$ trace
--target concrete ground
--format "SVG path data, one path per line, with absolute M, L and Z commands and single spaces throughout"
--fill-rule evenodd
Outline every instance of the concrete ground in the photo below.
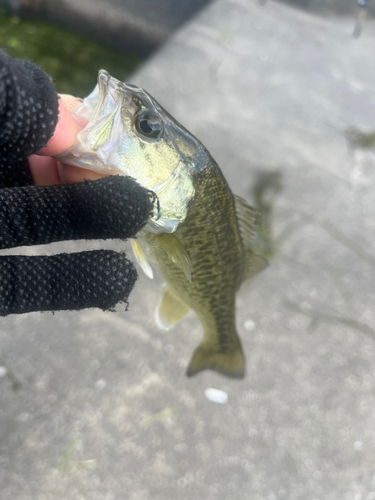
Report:
M 375 346 L 375 223 L 375 158 L 370 139 L 362 133 L 375 130 L 375 24 L 369 21 L 359 39 L 352 39 L 353 19 L 319 18 L 270 1 L 264 9 L 247 0 L 218 0 L 180 31 L 132 78 L 133 83 L 143 86 L 206 145 L 220 165 L 234 191 L 263 209 L 272 227 L 272 239 L 264 228 L 261 244 L 270 256 L 271 266 L 244 288 L 238 296 L 237 324 L 247 357 L 247 374 L 243 381 L 232 381 L 208 371 L 188 380 L 184 374 L 190 356 L 202 337 L 202 328 L 192 312 L 171 332 L 158 331 L 153 318 L 162 282 L 141 276 L 132 295 L 129 312 L 103 313 L 95 309 L 77 313 L 29 314 L 0 321 L 0 500 L 245 500 L 375 500 L 375 376 L 374 372 Z M 225 391 L 229 400 L 222 405 L 209 400 L 204 393 L 209 387 Z M 110 247 L 110 244 L 54 245 L 52 250 Z

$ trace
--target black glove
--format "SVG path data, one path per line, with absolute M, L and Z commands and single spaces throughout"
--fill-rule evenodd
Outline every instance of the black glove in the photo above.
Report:
M 58 111 L 57 96 L 49 77 L 30 62 L 12 60 L 0 52 L 0 249 L 26 245 L 44 244 L 63 240 L 125 238 L 133 237 L 145 225 L 153 210 L 155 195 L 127 177 L 113 176 L 95 181 L 55 186 L 33 186 L 26 157 L 44 147 L 53 134 L 57 121 Z M 96 251 L 48 256 L 0 256 L 0 315 L 33 311 L 77 310 L 89 307 L 99 307 L 104 310 L 113 308 L 116 303 L 126 301 L 137 277 L 135 269 L 122 253 L 100 250 Z

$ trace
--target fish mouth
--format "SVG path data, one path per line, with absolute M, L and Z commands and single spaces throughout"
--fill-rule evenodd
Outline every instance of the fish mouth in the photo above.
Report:
M 63 157 L 65 163 L 92 170 L 102 174 L 119 174 L 126 175 L 130 174 L 116 167 L 115 157 L 120 147 L 124 147 L 124 143 L 130 140 L 129 136 L 132 127 L 131 123 L 136 109 L 134 94 L 144 92 L 140 88 L 130 84 L 126 84 L 109 75 L 105 69 L 98 72 L 97 85 L 91 94 L 85 98 L 80 106 L 74 110 L 74 114 L 82 117 L 88 122 L 83 130 L 78 134 L 76 142 L 72 149 Z
M 129 91 L 136 92 L 143 92 L 145 91 L 141 88 L 133 84 L 126 82 L 122 82 L 111 76 L 106 70 L 102 69 L 100 69 L 98 73 L 97 82 L 99 86 L 103 85 L 107 85 L 111 82 L 115 86 L 128 89 Z
M 98 73 L 97 81 L 97 85 L 93 92 L 86 100 L 91 104 L 92 108 L 85 111 L 78 108 L 77 113 L 85 112 L 89 114 L 92 109 L 90 120 L 96 120 L 104 114 L 110 114 L 119 108 L 126 108 L 126 104 L 129 104 L 128 108 L 133 108 L 133 111 L 137 111 L 135 105 L 136 99 L 134 94 L 140 94 L 145 93 L 143 89 L 135 85 L 120 81 L 113 77 L 105 70 L 101 69 Z
M 94 163 L 87 167 L 83 158 L 81 167 L 97 170 L 101 173 L 120 173 L 131 176 L 131 172 L 126 172 L 126 165 L 120 170 L 115 166 L 117 161 L 112 161 L 120 149 L 123 150 L 129 146 L 132 139 L 141 140 L 134 129 L 134 123 L 135 117 L 140 110 L 145 108 L 158 114 L 158 106 L 143 89 L 133 84 L 122 82 L 113 77 L 105 70 L 101 69 L 98 74 L 96 87 L 90 95 L 85 98 L 80 106 L 74 110 L 75 114 L 83 117 L 88 123 L 78 135 L 77 140 L 77 146 L 73 152 L 76 157 L 86 157 L 93 161 L 93 155 L 97 156 Z M 143 142 L 148 138 L 142 137 Z

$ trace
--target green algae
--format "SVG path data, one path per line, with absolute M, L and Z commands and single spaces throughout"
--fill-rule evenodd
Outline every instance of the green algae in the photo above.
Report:
M 102 68 L 107 70 L 110 74 L 123 81 L 130 75 L 141 62 L 138 58 L 125 54 L 106 45 L 95 41 L 84 35 L 38 20 L 22 20 L 18 17 L 9 15 L 5 8 L 0 8 L 0 48 L 13 57 L 29 60 L 42 67 L 52 78 L 57 92 L 73 94 L 82 98 L 92 91 L 96 83 L 98 70 Z

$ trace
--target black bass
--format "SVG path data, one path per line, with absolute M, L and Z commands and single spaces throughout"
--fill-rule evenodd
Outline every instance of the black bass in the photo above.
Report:
M 154 216 L 132 242 L 134 252 L 139 263 L 148 276 L 152 278 L 152 269 L 149 262 L 157 268 L 166 283 L 165 290 L 156 314 L 158 324 L 165 328 L 173 327 L 191 308 L 196 312 L 204 328 L 204 340 L 194 353 L 187 374 L 191 376 L 205 369 L 211 369 L 230 377 L 242 377 L 244 373 L 244 357 L 235 325 L 235 295 L 243 281 L 255 275 L 267 265 L 264 259 L 254 254 L 251 249 L 255 226 L 255 212 L 241 199 L 233 195 L 220 169 L 204 146 L 175 120 L 143 89 L 117 80 L 101 69 L 98 76 L 98 85 L 75 112 L 88 120 L 88 124 L 79 134 L 76 145 L 62 161 L 104 174 L 130 175 L 141 185 L 154 191 L 159 199 Z

